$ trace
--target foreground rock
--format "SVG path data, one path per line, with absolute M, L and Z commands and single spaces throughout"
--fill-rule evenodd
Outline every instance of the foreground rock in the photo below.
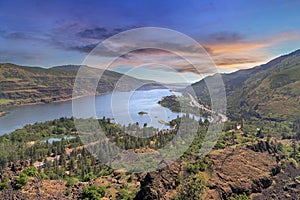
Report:
M 274 179 L 272 185 L 261 193 L 257 194 L 252 194 L 251 199 L 257 200 L 274 199 L 272 200 L 287 199 L 292 200 L 299 199 L 300 197 L 300 166 L 296 167 L 292 166 L 288 161 L 284 170 L 283 168 L 283 172 L 274 177 Z
M 231 148 L 227 148 L 223 151 L 216 153 L 216 152 L 209 155 L 210 158 L 213 163 L 212 167 L 208 170 L 207 193 L 205 199 L 227 199 L 234 194 L 240 194 L 244 193 L 248 194 L 262 192 L 262 190 L 269 187 L 272 183 L 272 177 L 281 170 L 280 169 L 275 157 L 270 154 L 266 152 L 262 153 L 260 152 L 256 152 L 247 148 L 239 148 L 239 147 L 235 149 Z
M 162 200 L 169 199 L 169 197 L 172 192 L 172 190 L 175 190 L 177 186 L 178 186 L 180 182 L 179 181 L 178 176 L 182 168 L 181 167 L 180 163 L 176 162 L 160 171 L 152 172 L 146 174 L 146 175 L 141 182 L 141 188 L 140 190 L 135 198 L 135 200 L 153 200 L 158 199 Z

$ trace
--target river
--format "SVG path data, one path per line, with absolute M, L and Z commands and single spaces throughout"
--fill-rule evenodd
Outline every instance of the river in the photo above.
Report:
M 177 116 L 182 114 L 173 112 L 168 109 L 161 106 L 157 103 L 163 96 L 172 95 L 173 93 L 166 89 L 155 89 L 153 90 L 142 90 L 131 92 L 119 92 L 106 94 L 94 97 L 85 97 L 74 100 L 81 105 L 82 109 L 81 117 L 86 118 L 91 117 L 87 111 L 91 108 L 91 102 L 92 98 L 95 98 L 95 109 L 97 118 L 107 117 L 115 119 L 111 122 L 114 122 L 124 125 L 137 122 L 142 126 L 145 122 L 149 126 L 151 126 L 161 129 L 170 128 L 158 122 L 158 120 L 169 121 L 176 118 Z M 32 105 L 16 107 L 12 107 L 5 110 L 9 113 L 4 116 L 0 117 L 0 135 L 11 132 L 22 127 L 26 124 L 32 124 L 36 122 L 42 122 L 62 117 L 72 117 L 72 101 L 66 101 L 66 102 Z M 147 112 L 148 114 L 141 115 L 137 114 L 141 111 Z M 177 92 L 176 95 L 180 95 Z

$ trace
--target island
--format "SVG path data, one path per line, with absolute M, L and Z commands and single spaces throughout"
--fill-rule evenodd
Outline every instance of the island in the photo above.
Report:
M 142 111 L 138 112 L 139 115 L 143 115 L 148 114 L 148 113 L 144 111 Z
M 159 123 L 167 126 L 170 126 L 170 123 L 163 120 L 158 120 Z
M 0 111 L 0 117 L 1 117 L 7 114 L 8 113 L 4 111 Z

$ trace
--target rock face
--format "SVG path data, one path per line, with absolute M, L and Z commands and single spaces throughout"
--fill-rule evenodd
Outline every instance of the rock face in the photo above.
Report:
M 28 177 L 28 182 L 20 189 L 16 189 L 13 187 L 15 183 L 15 177 L 19 175 L 25 168 L 30 166 L 30 161 L 27 160 L 23 161 L 18 161 L 14 163 L 10 163 L 2 172 L 0 177 L 2 181 L 6 176 L 11 182 L 1 191 L 0 189 L 0 199 L 8 200 L 13 199 L 23 200 L 32 199 L 46 200 L 55 199 L 59 200 L 62 199 L 69 199 L 69 196 L 65 195 L 68 188 L 65 186 L 65 182 L 60 180 L 40 180 L 36 178 L 32 177 Z M 76 184 L 69 190 L 72 190 L 71 194 L 73 199 L 80 199 L 82 187 L 80 184 Z M 77 192 L 76 190 L 77 187 Z
M 218 154 L 211 153 L 209 156 L 213 164 L 209 172 L 209 177 L 207 182 L 207 186 L 208 190 L 205 199 L 227 199 L 234 194 L 241 194 L 245 192 L 246 194 L 257 193 L 261 192 L 264 189 L 269 187 L 272 183 L 272 177 L 276 171 L 278 173 L 278 165 L 276 161 L 276 158 L 268 153 L 255 152 L 247 148 L 241 148 L 237 147 L 237 149 L 227 148 L 222 152 Z
M 64 181 L 56 180 L 45 180 L 41 181 L 35 178 L 35 179 L 30 180 L 22 189 L 23 190 L 16 190 L 14 189 L 10 186 L 4 190 L 0 194 L 1 199 L 8 199 L 6 200 L 13 199 L 23 200 L 32 199 L 47 200 L 54 199 L 58 200 L 69 199 L 69 197 L 72 197 L 72 199 L 80 199 L 80 194 L 73 193 L 73 189 L 72 191 L 71 196 L 66 196 L 66 189 Z M 82 190 L 77 190 L 80 191 Z
M 27 160 L 23 161 L 18 161 L 13 163 L 12 161 L 10 164 L 9 163 L 6 170 L 2 171 L 2 173 L 0 175 L 1 180 L 2 180 L 6 177 L 9 177 L 7 178 L 11 179 L 15 176 L 19 175 L 19 173 L 27 167 L 30 166 L 30 161 Z
M 253 194 L 250 199 L 257 200 L 263 200 L 267 199 L 274 200 L 284 199 L 295 200 L 300 198 L 300 167 L 296 168 L 288 163 L 285 169 L 283 169 L 283 172 L 274 177 L 274 180 L 272 185 L 261 193 L 257 194 Z
M 145 177 L 141 183 L 141 188 L 137 195 L 136 194 L 135 200 L 150 200 L 161 199 L 159 200 L 169 199 L 168 196 L 168 191 L 173 190 L 179 185 L 179 181 L 178 177 L 181 170 L 181 166 L 180 163 L 176 162 L 160 171 L 158 171 L 147 173 Z
M 11 163 L 1 172 L 0 177 L 0 181 L 4 180 L 7 178 L 9 179 L 8 183 L 4 186 L 0 184 L 0 199 L 7 200 L 29 200 L 27 199 L 36 200 L 67 200 L 72 199 L 77 200 L 83 199 L 82 194 L 83 188 L 90 186 L 92 184 L 99 186 L 103 186 L 107 188 L 106 192 L 105 197 L 111 199 L 117 199 L 120 194 L 118 193 L 125 184 L 129 191 L 134 191 L 134 189 L 139 188 L 140 184 L 136 176 L 130 177 L 132 176 L 127 174 L 122 170 L 116 170 L 111 174 L 106 176 L 102 176 L 96 179 L 92 180 L 88 182 L 80 182 L 75 181 L 74 185 L 68 185 L 66 181 L 62 180 L 42 180 L 31 176 L 27 176 L 28 182 L 19 189 L 15 189 L 16 178 L 26 167 L 30 166 L 30 161 L 18 161 L 14 163 Z M 129 182 L 129 177 L 132 179 Z M 122 199 L 122 195 L 121 197 L 119 199 Z
M 278 153 L 278 151 L 275 145 L 271 145 L 266 141 L 261 140 L 257 142 L 257 143 L 249 145 L 248 148 L 256 152 L 262 152 L 260 153 L 267 152 L 270 154 L 274 154 Z

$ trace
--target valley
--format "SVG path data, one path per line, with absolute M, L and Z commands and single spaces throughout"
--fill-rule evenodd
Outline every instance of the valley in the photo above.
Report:
M 178 89 L 182 95 L 175 96 L 168 89 L 156 88 L 136 91 L 140 96 L 130 98 L 137 101 L 133 104 L 132 114 L 139 118 L 154 117 L 158 126 L 168 126 L 159 129 L 148 121 L 130 124 L 117 123 L 106 113 L 96 119 L 86 117 L 86 120 L 96 120 L 106 132 L 107 140 L 128 152 L 161 154 L 158 150 L 171 142 L 170 155 L 180 152 L 173 140 L 177 135 L 182 121 L 188 118 L 198 123 L 197 133 L 190 146 L 180 158 L 171 164 L 155 163 L 161 168 L 156 171 L 146 172 L 149 167 L 146 159 L 126 171 L 125 166 L 131 162 L 129 157 L 114 158 L 118 169 L 113 169 L 98 160 L 88 149 L 100 150 L 106 140 L 91 138 L 84 144 L 74 125 L 74 118 L 59 118 L 24 126 L 0 137 L 0 165 L 1 174 L 0 189 L 0 198 L 5 199 L 46 199 L 50 198 L 65 199 L 166 199 L 221 199 L 237 200 L 242 199 L 297 199 L 300 193 L 300 147 L 300 123 L 297 112 L 299 97 L 296 87 L 300 78 L 295 75 L 300 65 L 300 55 L 298 51 L 275 59 L 264 65 L 228 74 L 222 74 L 228 98 L 228 115 L 211 111 L 208 90 L 203 80 L 192 85 L 197 97 L 193 97 L 187 89 Z M 21 74 L 11 73 L 12 79 L 2 75 L 2 106 L 15 105 L 24 100 L 25 93 L 33 90 L 34 86 L 28 85 L 30 81 L 37 79 L 36 75 L 27 79 L 23 73 L 22 80 L 15 78 Z M 214 123 L 224 123 L 223 131 L 210 152 L 204 158 L 200 152 L 209 126 Z M 145 107 L 139 107 L 137 102 L 145 105 L 146 98 L 149 109 L 153 103 L 170 109 L 167 118 L 162 119 L 159 114 L 154 114 Z M 35 88 L 34 97 L 48 98 L 54 92 L 56 100 L 66 98 L 49 86 L 42 86 L 49 89 L 43 91 L 39 88 Z M 129 85 L 124 92 L 116 93 L 120 105 L 123 105 L 121 99 L 125 99 L 124 94 L 132 95 L 129 91 Z M 182 113 L 179 116 L 181 102 L 189 105 L 185 109 L 189 114 Z M 191 128 L 184 126 L 184 134 L 180 136 L 187 140 Z M 72 71 L 73 67 L 64 67 L 64 78 Z M 152 135 L 144 138 L 133 137 L 132 133 L 137 134 Z M 114 153 L 112 148 L 108 154 L 99 153 L 102 159 Z M 12 88 L 8 87 L 8 81 L 15 81 Z M 107 98 L 111 94 L 105 94 L 98 98 Z M 68 88 L 67 82 L 62 86 L 55 87 Z M 19 92 L 12 96 L 11 89 Z M 100 91 L 109 92 L 109 87 Z M 195 113 L 200 119 L 193 119 Z M 142 172 L 134 173 L 135 169 Z M 13 112 L 2 117 L 10 116 Z M 65 80 L 61 77 L 62 84 Z M 118 113 L 122 113 L 121 107 Z

